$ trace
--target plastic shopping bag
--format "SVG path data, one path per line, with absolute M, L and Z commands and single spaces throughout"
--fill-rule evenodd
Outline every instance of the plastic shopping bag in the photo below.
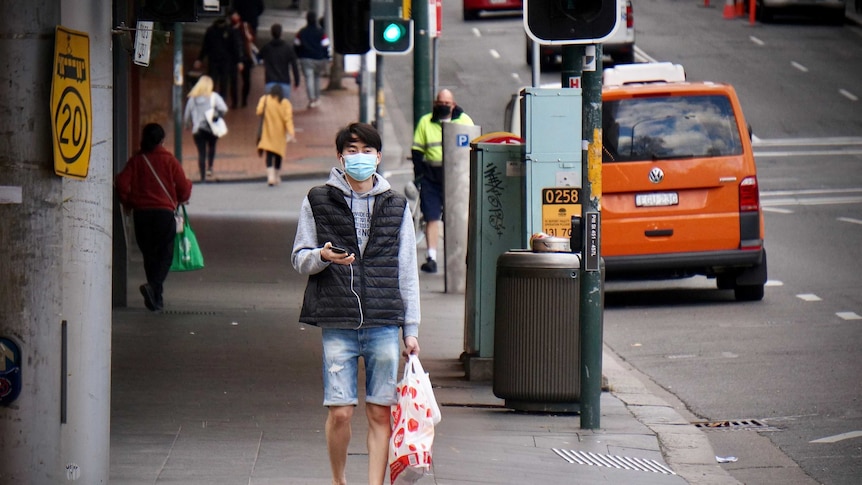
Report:
M 177 233 L 175 237 L 173 260 L 169 271 L 177 272 L 198 270 L 204 268 L 204 259 L 195 234 L 192 230 L 190 224 L 184 204 L 182 208 L 184 226 L 182 231 Z
M 413 484 L 430 471 L 432 450 L 434 435 L 434 426 L 441 421 L 441 414 L 434 396 L 429 376 L 424 370 L 417 356 L 410 355 L 404 370 L 403 378 L 397 387 L 398 403 L 392 407 L 392 433 L 389 454 L 390 478 L 393 485 Z

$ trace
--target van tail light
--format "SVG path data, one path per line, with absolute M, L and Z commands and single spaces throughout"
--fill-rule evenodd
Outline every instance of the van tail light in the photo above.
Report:
M 759 211 L 760 207 L 759 198 L 759 190 L 756 177 L 752 176 L 743 179 L 739 186 L 739 208 L 740 212 L 744 212 Z
M 633 10 L 631 2 L 629 1 L 626 6 L 626 25 L 627 29 L 632 29 L 634 26 L 633 14 Z
M 763 246 L 762 223 L 762 219 L 760 211 L 759 192 L 757 180 L 755 176 L 751 176 L 743 179 L 739 186 L 740 250 L 761 250 Z

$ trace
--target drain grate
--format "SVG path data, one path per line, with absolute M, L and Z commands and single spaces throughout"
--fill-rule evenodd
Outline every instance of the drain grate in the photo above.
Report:
M 220 314 L 216 311 L 202 310 L 162 310 L 160 313 L 170 315 L 215 315 Z
M 741 419 L 739 420 L 731 420 L 708 422 L 698 422 L 692 423 L 697 427 L 703 430 L 722 431 L 744 430 L 767 431 L 776 431 L 779 429 L 755 419 Z
M 672 470 L 655 460 L 594 453 L 553 448 L 552 450 L 559 456 L 571 464 L 578 464 L 595 466 L 636 471 L 645 471 L 670 475 L 677 475 Z

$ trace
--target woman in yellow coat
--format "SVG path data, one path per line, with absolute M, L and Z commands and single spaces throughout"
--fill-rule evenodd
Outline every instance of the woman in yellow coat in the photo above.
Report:
M 284 97 L 281 86 L 274 84 L 268 93 L 260 98 L 256 111 L 257 116 L 262 116 L 261 127 L 257 146 L 259 153 L 266 155 L 267 178 L 269 186 L 277 185 L 281 181 L 280 172 L 282 160 L 285 155 L 286 143 L 294 141 L 294 128 L 292 110 L 292 106 L 289 100 Z

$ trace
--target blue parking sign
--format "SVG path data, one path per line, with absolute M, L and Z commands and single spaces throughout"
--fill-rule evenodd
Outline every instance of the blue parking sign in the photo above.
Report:
M 458 134 L 456 137 L 456 143 L 458 147 L 465 147 L 469 145 L 469 136 L 466 134 Z

